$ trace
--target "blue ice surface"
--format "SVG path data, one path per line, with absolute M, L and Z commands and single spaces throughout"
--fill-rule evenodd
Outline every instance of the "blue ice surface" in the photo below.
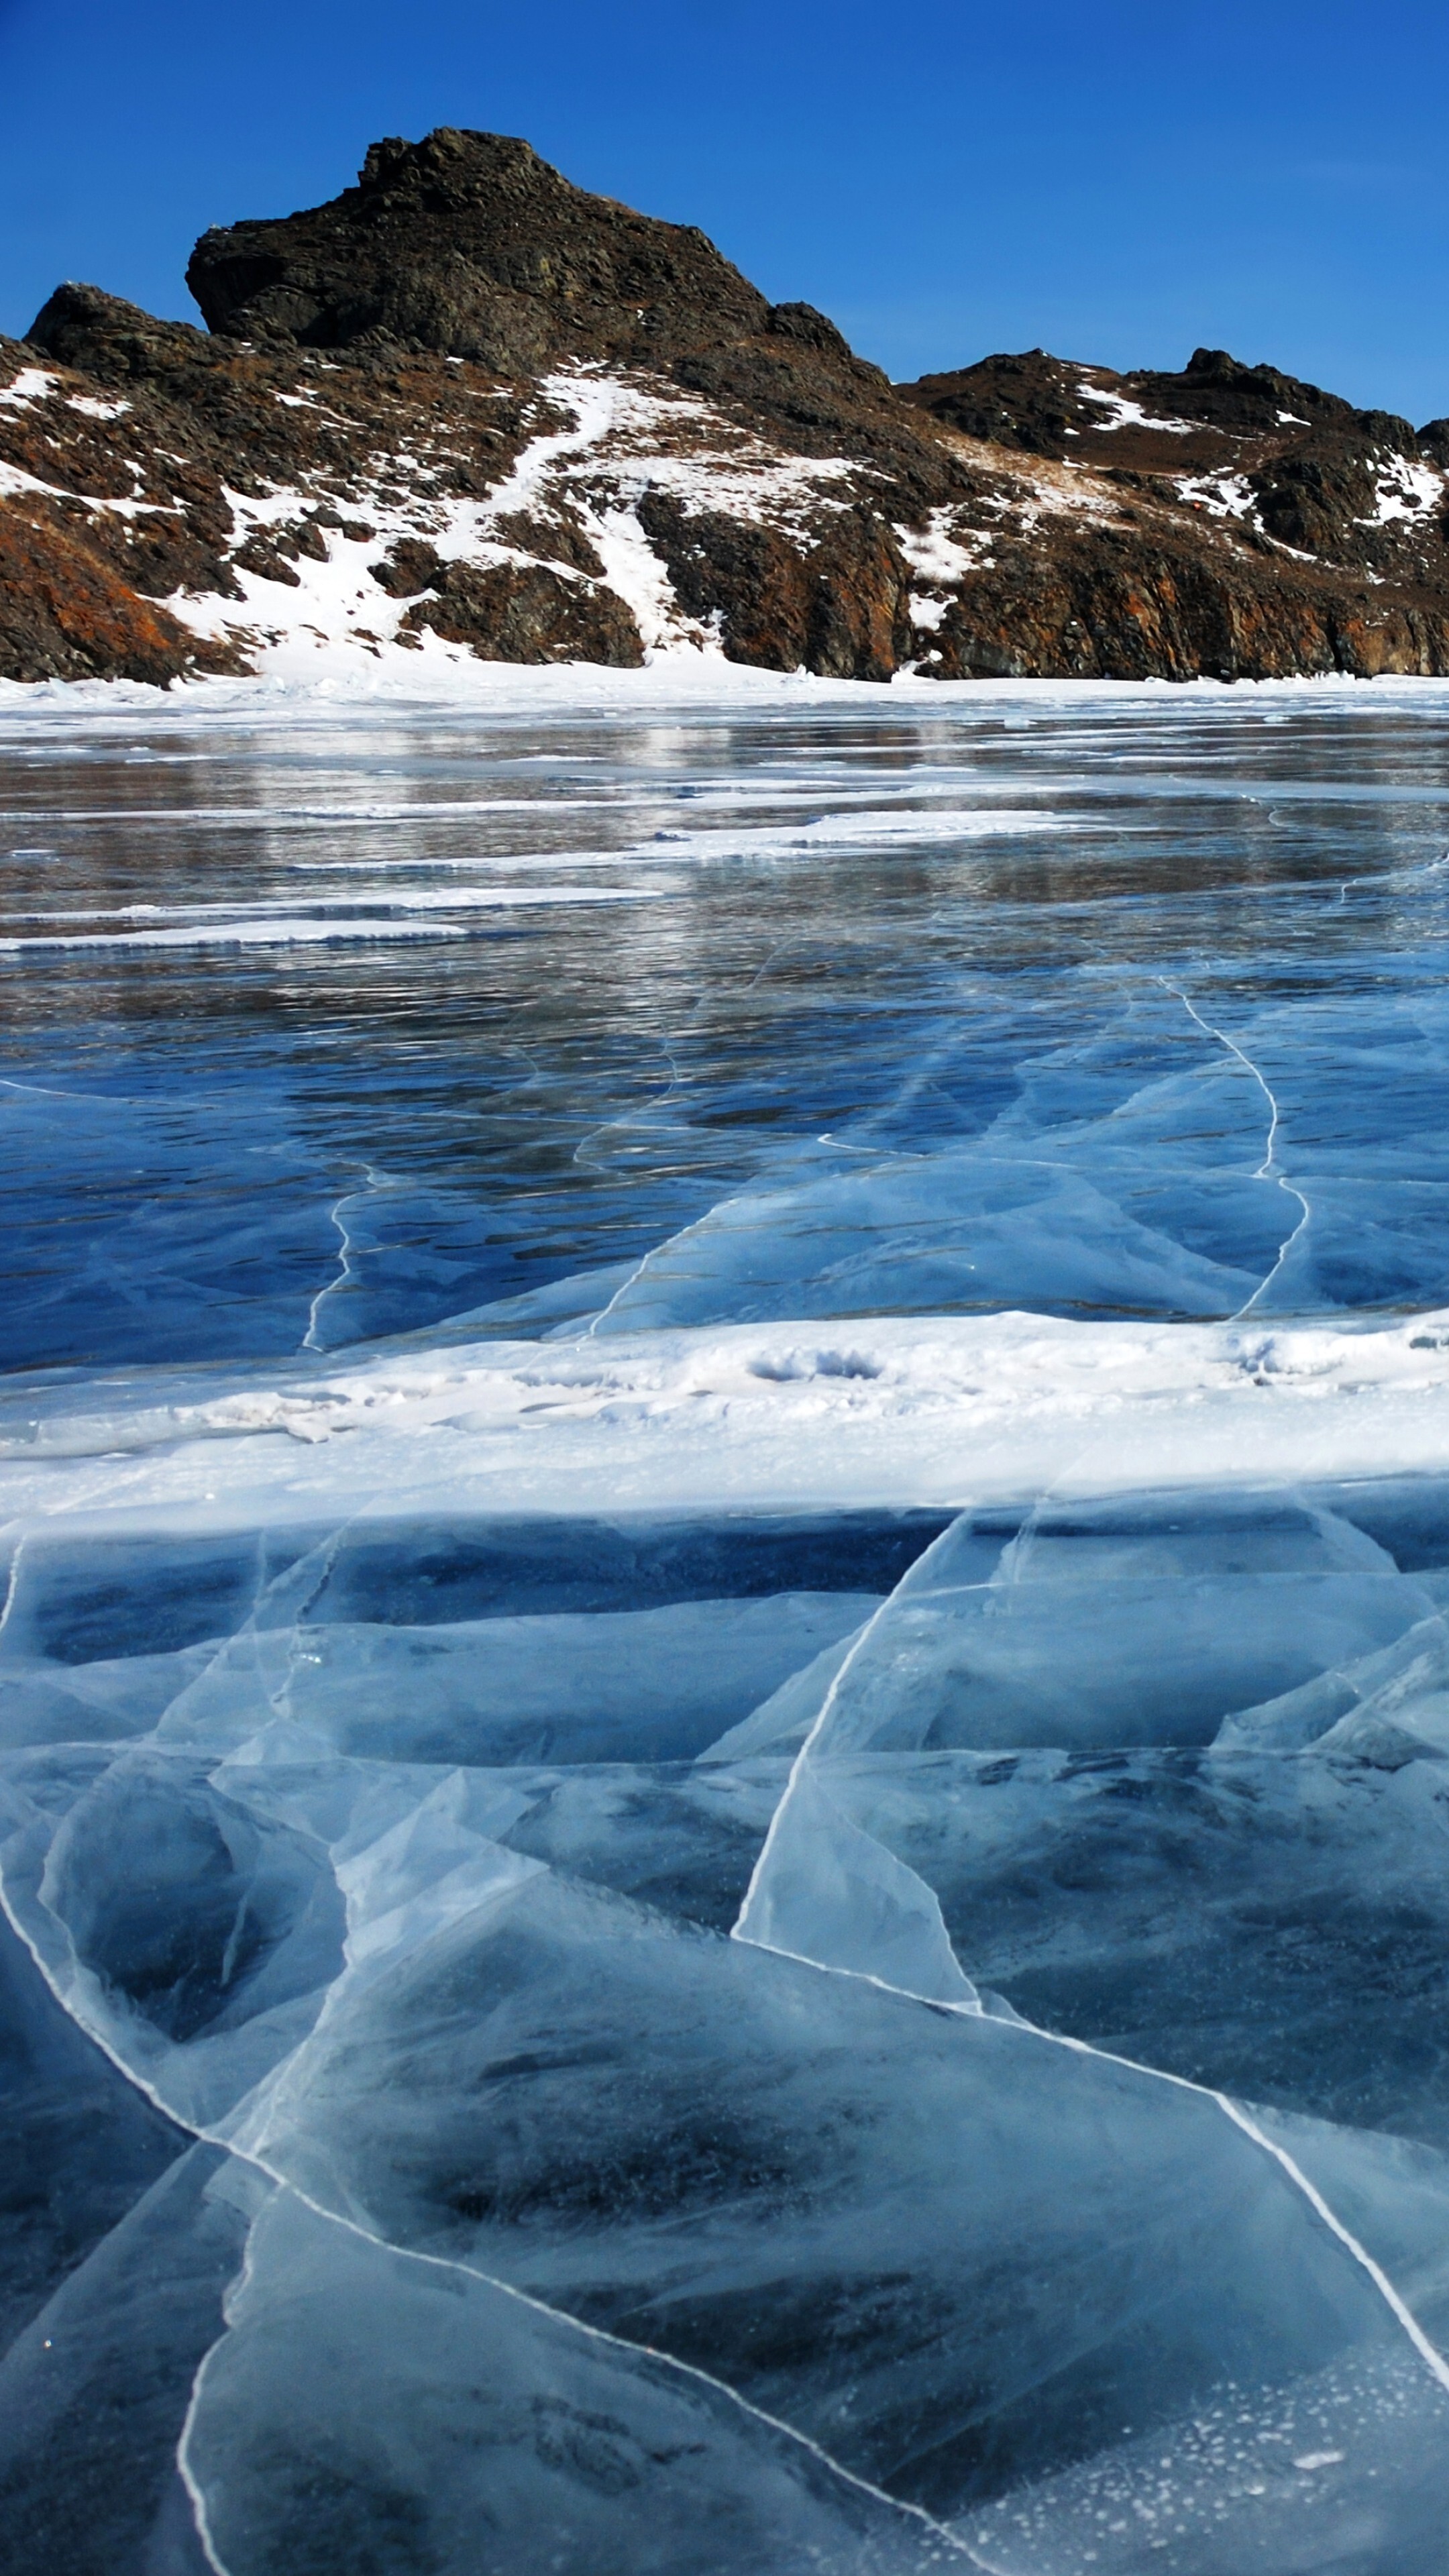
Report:
M 64 728 L 9 760 L 0 835 L 7 936 L 0 1099 L 7 1215 L 0 1319 L 10 1367 L 324 1351 L 473 1312 L 481 1330 L 549 1329 L 607 1307 L 609 1328 L 781 1315 L 989 1311 L 1196 1316 L 1431 1305 L 1447 1294 L 1444 939 L 1449 782 L 1439 724 L 1357 704 L 1287 714 L 1172 703 L 1005 726 L 989 708 L 948 719 L 892 708 L 629 725 L 342 724 L 304 734 L 158 733 L 155 758 Z M 579 899 L 488 906 L 495 892 Z
M 206 1519 L 153 1509 L 132 1459 L 104 1454 L 7 1520 L 0 1639 L 0 2529 L 46 2576 L 878 2576 L 962 2564 L 1010 2576 L 1436 2576 L 1449 2567 L 1449 1474 L 1196 1483 L 1183 1491 L 764 1511 L 730 1498 L 529 1507 L 277 1514 L 215 1445 Z M 189 710 L 7 717 L 0 738 L 2 1361 L 34 1422 L 186 1376 L 192 1395 L 328 1356 L 766 1321 L 921 1315 L 1372 1323 L 1449 1305 L 1449 727 L 1438 691 L 856 699 L 535 718 L 340 710 L 251 722 Z

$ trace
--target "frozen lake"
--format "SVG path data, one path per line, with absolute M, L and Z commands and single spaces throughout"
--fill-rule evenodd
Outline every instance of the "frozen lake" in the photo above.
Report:
M 589 685 L 553 673 L 431 709 L 239 689 L 0 702 L 0 1512 L 8 1570 L 0 1628 L 0 2510 L 46 2576 L 890 2576 L 960 2563 L 1005 2576 L 1438 2576 L 1449 2549 L 1449 692 L 1427 684 L 1182 690 L 680 688 L 659 672 Z
M 490 1307 L 480 1330 L 536 1332 L 609 1306 L 610 1329 L 803 1315 L 991 1311 L 1192 1316 L 1425 1306 L 1449 1294 L 1442 954 L 1449 886 L 1449 732 L 1408 701 L 1154 693 L 1146 701 L 898 703 L 863 690 L 860 699 L 575 718 L 352 716 L 12 724 L 2 783 L 7 1364 L 268 1357 L 347 1344 Z

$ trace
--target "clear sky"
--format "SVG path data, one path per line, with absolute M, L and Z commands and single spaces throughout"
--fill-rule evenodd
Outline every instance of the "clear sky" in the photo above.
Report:
M 9 0 L 0 0 L 0 77 L 7 106 L 0 178 L 0 328 L 21 333 L 61 276 L 88 278 L 162 313 L 195 318 L 182 279 L 189 243 L 206 224 L 311 205 L 349 183 L 370 138 L 448 123 L 522 134 L 576 181 L 662 216 L 699 223 L 770 296 L 814 301 L 898 378 L 1032 345 L 1112 366 L 1177 365 L 1202 341 L 1422 419 L 1449 413 L 1448 197 L 1449 9 L 1417 0 L 1375 9 L 1365 0 L 1153 0 L 910 0 L 438 0 Z

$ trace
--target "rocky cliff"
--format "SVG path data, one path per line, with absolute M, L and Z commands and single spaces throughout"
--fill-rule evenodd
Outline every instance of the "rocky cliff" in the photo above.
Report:
M 442 129 L 419 143 L 374 144 L 356 185 L 326 207 L 204 234 L 187 273 L 209 330 L 161 322 L 89 285 L 58 288 L 22 343 L 0 340 L 0 675 L 18 679 L 250 670 L 297 646 L 378 657 L 399 650 L 625 664 L 682 644 L 758 665 L 882 681 L 904 665 L 939 677 L 1449 673 L 1449 421 L 1422 428 L 1205 349 L 1179 374 L 1118 374 L 1029 351 L 895 388 L 807 304 L 770 305 L 696 229 L 659 222 L 574 187 L 518 140 Z

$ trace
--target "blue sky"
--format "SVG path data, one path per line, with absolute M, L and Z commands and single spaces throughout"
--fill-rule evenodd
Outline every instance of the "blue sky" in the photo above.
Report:
M 1225 346 L 1420 420 L 1449 412 L 1449 195 L 1444 184 L 1449 15 L 1444 6 L 1291 5 L 1121 0 L 862 7 L 857 0 L 533 0 L 389 0 L 0 0 L 0 74 L 8 107 L 0 188 L 0 328 L 20 333 L 59 277 L 87 277 L 161 312 L 195 318 L 182 279 L 189 243 L 206 224 L 312 204 L 350 181 L 369 139 L 449 122 L 523 134 L 578 182 L 706 230 L 769 294 L 813 300 L 898 378 L 1033 344 L 1105 365 L 1181 365 L 1196 342 Z

